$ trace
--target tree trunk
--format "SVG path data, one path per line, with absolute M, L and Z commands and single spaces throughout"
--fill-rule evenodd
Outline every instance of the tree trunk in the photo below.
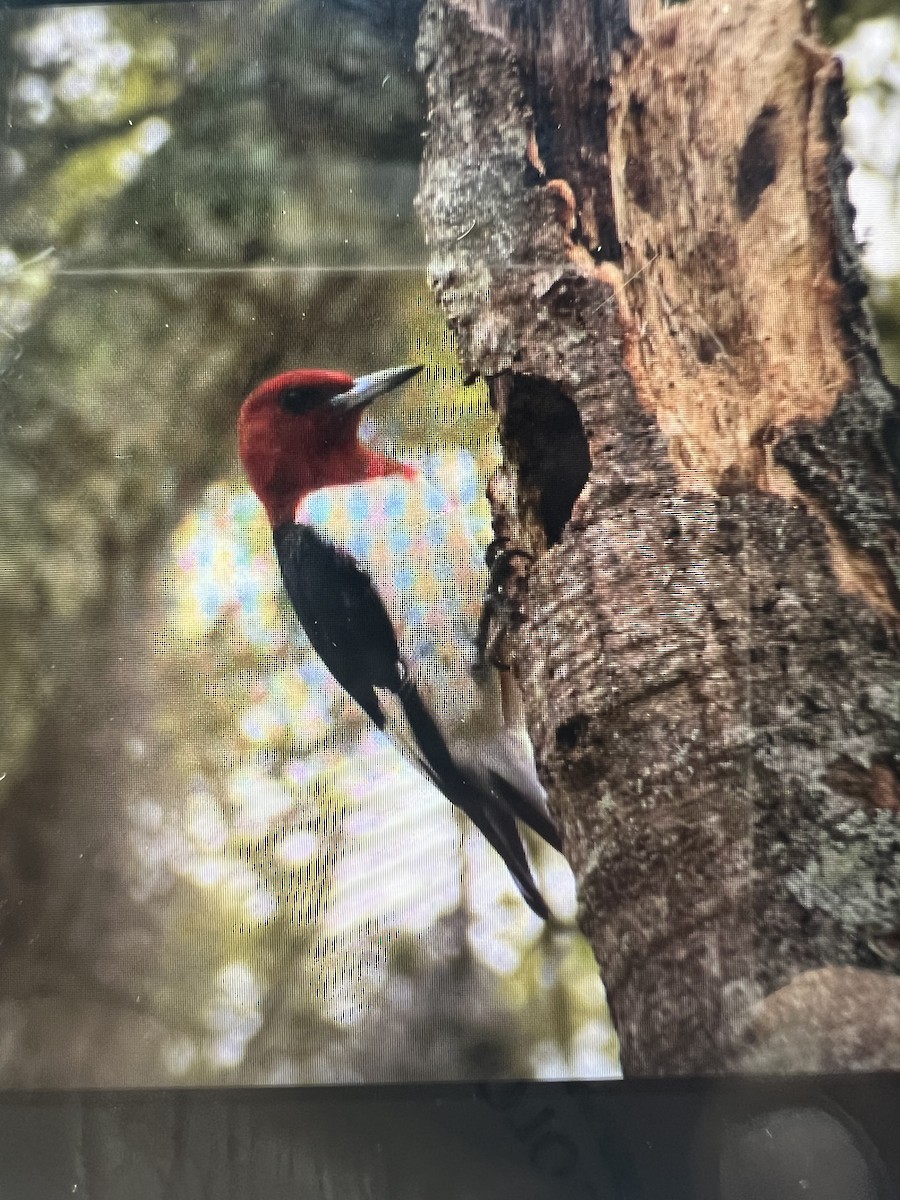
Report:
M 627 1074 L 888 1066 L 900 1040 L 900 693 L 896 634 L 900 593 L 900 408 L 883 375 L 866 309 L 839 136 L 844 104 L 840 65 L 813 41 L 812 16 L 801 0 L 635 7 L 630 18 L 620 0 L 428 0 L 420 32 L 419 61 L 428 85 L 430 118 L 419 203 L 430 247 L 433 284 L 460 342 L 465 369 L 489 379 L 517 503 L 494 517 L 533 557 L 522 624 L 510 649 L 539 763 L 578 883 L 582 927 L 600 964 Z

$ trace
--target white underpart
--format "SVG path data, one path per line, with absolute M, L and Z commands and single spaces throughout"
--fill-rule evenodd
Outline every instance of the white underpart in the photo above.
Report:
M 332 543 L 349 552 L 369 574 L 391 617 L 404 658 L 413 667 L 417 682 L 440 720 L 451 727 L 471 714 L 480 704 L 480 695 L 470 675 L 478 606 L 485 579 L 481 547 L 472 535 L 468 509 L 436 486 L 427 475 L 411 481 L 396 476 L 364 484 L 328 488 L 309 497 L 298 506 L 297 519 L 312 525 Z M 454 559 L 448 563 L 447 547 L 452 544 Z M 460 580 L 469 584 L 468 594 L 463 592 Z

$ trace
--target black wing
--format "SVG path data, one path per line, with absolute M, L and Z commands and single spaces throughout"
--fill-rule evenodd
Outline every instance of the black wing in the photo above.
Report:
M 534 880 L 515 819 L 525 801 L 494 780 L 492 790 L 459 767 L 402 659 L 392 621 L 367 572 L 348 554 L 305 525 L 285 524 L 274 531 L 275 547 L 284 583 L 294 610 L 311 643 L 337 682 L 351 695 L 381 730 L 387 721 L 374 688 L 386 689 L 398 697 L 421 756 L 420 765 L 431 782 L 454 804 L 463 809 L 505 861 L 524 899 L 545 920 L 549 912 Z
M 275 547 L 285 587 L 295 612 L 312 645 L 337 682 L 351 695 L 379 728 L 384 728 L 386 718 L 374 689 L 381 688 L 398 693 L 406 674 L 392 621 L 367 572 L 363 570 L 349 553 L 341 550 L 309 526 L 293 523 L 280 526 L 274 533 Z

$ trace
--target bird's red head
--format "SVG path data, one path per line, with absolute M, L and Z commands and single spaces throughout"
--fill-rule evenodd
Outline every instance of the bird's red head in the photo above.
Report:
M 397 474 L 413 479 L 416 470 L 359 443 L 358 430 L 363 411 L 376 397 L 404 383 L 422 369 L 418 366 L 391 369 L 356 378 L 341 372 L 303 369 L 286 372 L 259 385 L 242 404 L 238 421 L 239 453 L 250 484 L 263 504 L 273 528 L 295 519 L 297 506 L 307 494 L 324 487 L 361 482 Z

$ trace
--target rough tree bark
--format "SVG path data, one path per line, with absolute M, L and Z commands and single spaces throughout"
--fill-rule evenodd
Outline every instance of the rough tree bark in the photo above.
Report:
M 431 107 L 419 204 L 429 242 L 433 282 L 470 372 L 488 378 L 518 499 L 514 511 L 494 514 L 535 557 L 513 658 L 539 763 L 578 883 L 581 925 L 596 951 L 628 1074 L 702 1072 L 744 1067 L 807 1070 L 900 1065 L 900 678 L 896 644 L 900 591 L 900 408 L 880 369 L 853 232 L 839 129 L 845 106 L 839 63 L 815 42 L 808 5 L 771 0 L 626 9 L 624 0 L 428 0 L 420 30 L 419 59 Z

